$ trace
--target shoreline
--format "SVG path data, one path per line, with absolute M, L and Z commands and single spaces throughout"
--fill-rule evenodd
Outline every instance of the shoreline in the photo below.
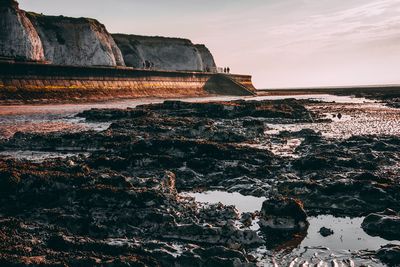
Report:
M 235 97 L 240 95 L 221 94 L 204 91 L 200 91 L 192 93 L 182 93 L 177 92 L 173 93 L 163 92 L 161 88 L 159 94 L 152 94 L 146 95 L 131 93 L 117 95 L 123 91 L 118 89 L 103 96 L 95 95 L 102 93 L 103 89 L 95 90 L 90 90 L 87 95 L 80 98 L 77 97 L 69 99 L 63 98 L 63 93 L 71 94 L 70 90 L 66 89 L 63 91 L 58 89 L 55 98 L 38 98 L 12 99 L 5 99 L 0 85 L 0 106 L 46 105 L 79 105 L 102 104 L 138 100 L 158 100 L 179 99 L 184 101 L 185 99 L 198 98 L 229 97 Z M 322 94 L 328 94 L 342 96 L 349 96 L 364 97 L 370 99 L 383 100 L 378 96 L 387 95 L 395 95 L 400 94 L 400 86 L 396 85 L 389 85 L 387 86 L 359 87 L 322 88 L 282 89 L 258 89 L 254 90 L 255 95 L 247 97 L 282 96 L 317 95 Z

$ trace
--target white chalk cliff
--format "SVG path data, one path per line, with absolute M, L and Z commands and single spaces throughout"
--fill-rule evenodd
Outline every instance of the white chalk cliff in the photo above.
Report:
M 213 57 L 207 48 L 199 46 L 200 50 L 188 39 L 143 36 L 120 34 L 112 34 L 113 38 L 122 52 L 126 65 L 137 68 L 143 68 L 143 62 L 148 61 L 154 64 L 154 69 L 167 70 L 175 70 L 198 71 L 215 68 L 215 63 Z
M 107 31 L 104 25 L 93 19 L 83 18 L 73 18 L 61 16 L 45 16 L 34 13 L 27 13 L 29 18 L 35 27 L 42 41 L 45 55 L 45 58 L 53 64 L 66 65 L 93 66 L 95 65 L 102 66 L 125 66 L 121 52 L 110 35 Z
M 196 44 L 195 46 L 199 53 L 202 60 L 203 68 L 205 70 L 216 68 L 216 66 L 215 61 L 213 56 L 209 50 L 205 45 L 201 44 Z
M 0 56 L 5 57 L 10 57 L 28 61 L 44 61 L 44 53 L 41 41 L 37 33 L 30 20 L 26 16 L 25 12 L 19 9 L 18 3 L 12 0 L 0 0 Z
M 216 67 L 213 56 L 204 45 L 195 45 L 188 39 L 140 36 L 136 35 L 117 34 L 111 35 L 103 24 L 94 19 L 84 18 L 73 18 L 61 16 L 48 16 L 20 10 L 16 1 L 12 0 L 0 0 L 0 56 L 25 61 L 47 61 L 52 64 L 62 65 L 87 66 L 128 66 L 142 69 L 144 61 L 150 63 L 156 70 L 201 71 L 212 70 Z

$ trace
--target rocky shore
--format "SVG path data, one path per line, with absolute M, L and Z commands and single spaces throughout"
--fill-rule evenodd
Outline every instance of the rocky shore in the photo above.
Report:
M 32 150 L 47 153 L 73 153 L 73 156 L 33 161 L 0 156 L 0 265 L 10 266 L 260 266 L 274 262 L 279 266 L 286 266 L 273 255 L 291 252 L 306 237 L 310 216 L 325 215 L 366 217 L 363 227 L 367 233 L 398 240 L 399 233 L 400 190 L 398 164 L 400 160 L 400 138 L 395 135 L 363 135 L 340 139 L 329 138 L 313 130 L 281 131 L 277 134 L 269 134 L 269 125 L 276 123 L 292 125 L 329 124 L 333 120 L 306 107 L 318 103 L 311 100 L 283 100 L 243 101 L 193 103 L 173 101 L 124 109 L 92 109 L 76 115 L 92 123 L 110 123 L 108 129 L 101 131 L 38 133 L 17 133 L 9 139 L 0 139 L 0 151 Z M 202 205 L 181 192 L 220 190 L 267 198 L 255 213 L 241 213 L 233 206 L 218 204 Z M 400 247 L 388 241 L 386 246 L 376 251 L 351 251 L 347 259 L 324 261 L 327 265 L 340 261 L 341 266 L 360 266 L 365 263 L 395 266 L 399 263 Z M 272 145 L 286 144 L 291 139 L 302 140 L 296 148 L 296 157 L 282 155 L 271 150 Z M 267 254 L 261 252 L 262 246 L 268 250 Z

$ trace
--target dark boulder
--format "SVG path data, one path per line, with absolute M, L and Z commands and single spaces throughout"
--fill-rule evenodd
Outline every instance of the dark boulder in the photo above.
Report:
M 20 182 L 21 178 L 19 174 L 17 172 L 13 171 L 1 171 L 0 169 L 0 192 L 6 193 L 15 190 L 16 188 Z
M 377 255 L 380 260 L 390 266 L 399 266 L 400 262 L 400 246 L 398 245 L 391 244 L 384 246 L 378 250 Z
M 261 214 L 260 222 L 259 223 L 262 228 L 267 228 L 272 230 L 285 231 L 296 231 L 305 229 L 308 227 L 307 216 L 302 203 L 298 200 L 290 198 L 278 197 L 279 198 L 274 198 L 264 201 L 260 214 Z
M 363 220 L 362 227 L 367 234 L 374 236 L 379 236 L 391 240 L 400 240 L 400 215 L 396 212 L 392 210 L 388 209 L 383 212 L 370 214 Z
M 325 227 L 321 227 L 323 228 L 320 228 L 319 233 L 324 237 L 326 237 L 334 234 L 334 231 L 331 229 Z

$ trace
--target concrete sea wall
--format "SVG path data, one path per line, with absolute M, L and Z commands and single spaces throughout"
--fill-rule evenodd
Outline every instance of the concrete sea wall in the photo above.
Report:
M 0 62 L 0 101 L 12 103 L 16 101 L 29 102 L 42 101 L 57 102 L 71 102 L 122 98 L 145 97 L 188 97 L 214 95 L 253 95 L 253 88 L 251 82 L 251 76 L 243 75 L 226 75 L 198 72 L 156 71 L 125 68 L 89 67 L 61 66 L 46 64 Z

